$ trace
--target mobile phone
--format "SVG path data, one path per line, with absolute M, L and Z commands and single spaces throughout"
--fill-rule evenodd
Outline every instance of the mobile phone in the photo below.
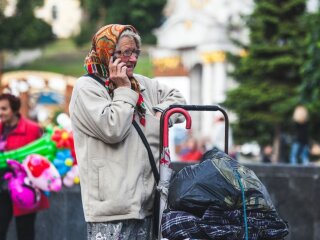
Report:
M 113 55 L 112 58 L 112 62 L 114 62 L 119 58 L 115 55 Z

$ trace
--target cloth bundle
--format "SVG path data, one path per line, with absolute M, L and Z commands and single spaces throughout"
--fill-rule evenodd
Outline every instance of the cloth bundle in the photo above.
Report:
M 257 177 L 253 171 L 241 165 L 235 160 L 223 152 L 215 148 L 205 154 L 201 163 L 185 167 L 174 176 L 169 187 L 168 207 L 163 214 L 161 223 L 162 227 L 162 236 L 170 240 L 189 239 L 224 239 L 228 240 L 237 239 L 245 239 L 244 217 L 243 206 L 245 202 L 246 209 L 246 217 L 248 228 L 248 236 L 250 240 L 267 239 L 283 239 L 288 233 L 288 224 L 279 217 L 273 205 L 269 195 L 265 187 Z M 245 201 L 243 204 L 242 198 L 242 190 L 244 191 Z M 239 185 L 239 178 L 242 184 L 243 190 Z

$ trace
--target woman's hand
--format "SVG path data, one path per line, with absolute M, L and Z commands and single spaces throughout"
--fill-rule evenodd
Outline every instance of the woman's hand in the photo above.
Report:
M 126 73 L 127 70 L 126 63 L 123 62 L 122 63 L 120 58 L 117 58 L 113 63 L 113 57 L 111 57 L 109 63 L 109 77 L 111 81 L 115 84 L 116 88 L 119 87 L 127 87 L 131 88 L 131 83 Z
M 160 119 L 162 114 L 163 113 L 158 111 L 155 113 L 155 117 Z

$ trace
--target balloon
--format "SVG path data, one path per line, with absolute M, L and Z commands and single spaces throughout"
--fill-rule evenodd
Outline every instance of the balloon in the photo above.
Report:
M 46 158 L 40 155 L 36 154 L 31 154 L 23 161 L 23 165 L 25 168 L 28 176 L 35 186 L 44 191 L 52 191 L 57 192 L 61 190 L 62 184 L 60 175 L 58 171 L 52 163 Z
M 74 147 L 74 142 L 72 133 L 66 130 L 62 129 L 56 128 L 53 133 L 51 138 L 56 144 L 57 148 L 66 148 L 70 149 Z
M 57 151 L 56 157 L 53 161 L 54 166 L 56 167 L 58 171 L 61 176 L 65 175 L 71 168 L 74 164 L 74 160 L 72 156 L 71 151 L 70 149 L 63 149 L 65 150 L 61 150 Z
M 45 132 L 49 135 L 51 136 L 53 134 L 54 130 L 54 128 L 52 124 L 48 124 L 45 128 Z
M 73 160 L 73 165 L 76 165 L 77 163 L 75 151 L 74 146 L 74 140 L 72 132 L 67 130 L 58 128 L 56 127 L 53 132 L 51 137 L 52 141 L 54 141 L 55 142 L 58 149 L 70 149 L 71 151 L 72 157 L 74 161 Z
M 59 125 L 63 127 L 63 129 L 65 129 L 69 131 L 71 131 L 71 120 L 69 116 L 65 113 L 61 113 L 57 116 L 56 120 Z
M 69 172 L 68 171 L 66 175 L 63 179 L 63 182 L 65 186 L 70 187 L 71 187 L 75 184 L 79 184 L 80 182 L 78 170 L 78 166 L 76 165 L 74 165 Z
M 71 153 L 74 160 L 73 165 L 77 165 L 77 160 L 74 146 L 71 150 Z
M 52 141 L 49 135 L 45 135 L 39 139 L 22 147 L 18 149 L 0 153 L 0 169 L 2 168 L 6 168 L 7 164 L 6 160 L 9 159 L 14 159 L 20 162 L 28 156 L 28 155 L 33 154 L 38 154 L 42 155 L 51 160 L 53 160 L 54 157 L 56 152 L 56 146 L 55 142 Z
M 18 161 L 12 160 L 7 160 L 7 163 L 10 168 L 13 169 L 13 172 L 6 173 L 4 177 L 8 182 L 8 187 L 10 194 L 12 200 L 15 206 L 24 209 L 32 209 L 36 208 L 39 204 L 41 196 L 40 190 L 34 187 L 28 178 L 26 172 L 24 168 Z

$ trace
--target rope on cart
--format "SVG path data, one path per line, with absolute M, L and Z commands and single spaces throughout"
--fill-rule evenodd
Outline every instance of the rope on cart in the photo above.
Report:
M 235 174 L 234 174 L 236 177 L 238 181 L 241 191 L 242 197 L 243 213 L 244 222 L 245 232 L 245 240 L 248 240 L 248 227 L 247 223 L 246 208 L 245 197 L 244 188 L 241 181 L 241 176 L 237 170 L 238 169 L 234 169 Z

